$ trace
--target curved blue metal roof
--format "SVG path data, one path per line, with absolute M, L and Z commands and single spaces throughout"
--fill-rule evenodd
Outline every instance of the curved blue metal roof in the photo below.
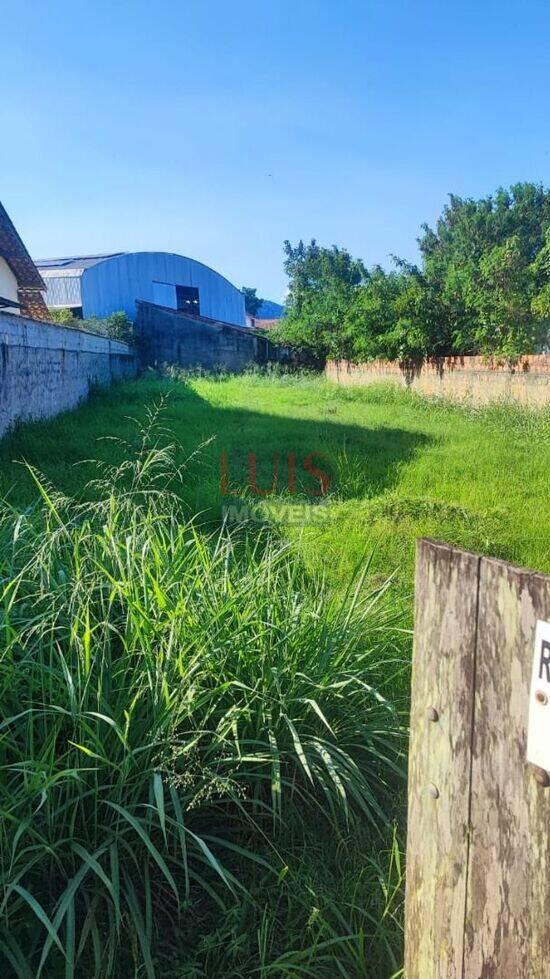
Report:
M 136 313 L 135 302 L 141 300 L 177 309 L 176 286 L 190 286 L 199 290 L 200 310 L 204 316 L 240 326 L 246 326 L 243 293 L 222 275 L 202 262 L 170 252 L 124 252 L 106 256 L 84 257 L 90 263 L 85 266 L 76 265 L 45 269 L 44 274 L 48 279 L 57 273 L 61 277 L 78 276 L 84 317 L 94 316 L 105 317 L 118 310 L 123 310 L 134 320 Z M 76 263 L 80 260 L 76 257 L 71 261 Z
M 124 254 L 126 254 L 122 252 L 94 255 L 90 255 L 61 258 L 43 259 L 35 260 L 35 264 L 38 268 L 46 270 L 67 269 L 85 269 L 105 260 Z
M 172 252 L 141 251 L 137 252 L 121 252 L 42 259 L 35 262 L 44 277 L 47 288 L 46 303 L 53 307 L 82 308 L 84 316 L 104 317 L 123 309 L 131 319 L 135 318 L 135 302 L 139 299 L 175 308 L 176 302 L 175 285 L 192 286 L 199 290 L 201 311 L 205 316 L 241 326 L 246 325 L 243 293 L 224 276 L 204 263 Z
M 33 260 L 36 267 L 45 271 L 66 270 L 84 270 L 111 259 L 135 255 L 167 255 L 199 265 L 223 279 L 234 288 L 238 288 L 221 273 L 199 260 L 173 252 L 147 251 L 138 251 L 134 252 L 122 251 L 120 252 L 47 259 Z

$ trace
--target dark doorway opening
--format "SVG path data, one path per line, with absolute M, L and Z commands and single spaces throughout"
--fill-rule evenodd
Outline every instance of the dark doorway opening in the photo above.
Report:
M 179 285 L 176 285 L 176 302 L 178 311 L 190 313 L 200 314 L 200 305 L 199 292 L 198 288 Z

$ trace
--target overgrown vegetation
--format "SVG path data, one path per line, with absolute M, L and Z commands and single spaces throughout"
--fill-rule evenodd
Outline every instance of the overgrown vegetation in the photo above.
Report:
M 31 473 L 42 502 L 20 517 L 4 506 L 0 526 L 1 617 L 0 700 L 1 705 L 0 954 L 18 977 L 154 975 L 170 967 L 165 955 L 176 952 L 186 963 L 179 976 L 304 975 L 333 977 L 335 960 L 342 976 L 391 974 L 398 964 L 399 932 L 392 926 L 392 887 L 399 882 L 399 854 L 358 865 L 355 838 L 391 848 L 404 741 L 400 715 L 386 694 L 392 688 L 386 665 L 396 659 L 397 616 L 384 584 L 365 589 L 366 564 L 343 598 L 331 597 L 321 579 L 307 574 L 294 550 L 271 533 L 251 539 L 223 531 L 201 535 L 186 515 L 176 491 L 181 475 L 154 424 L 147 426 L 135 460 L 122 445 L 123 464 L 105 467 L 90 490 L 95 502 L 80 504 L 55 492 L 36 472 Z M 314 858 L 329 842 L 354 879 L 349 893 L 337 895 L 338 867 L 321 871 Z M 256 937 L 243 944 L 247 921 Z
M 452 194 L 434 230 L 424 225 L 418 242 L 422 261 L 418 267 L 394 257 L 394 270 L 387 272 L 380 265 L 368 269 L 344 249 L 320 247 L 314 239 L 309 245 L 285 243 L 285 268 L 290 281 L 287 315 L 277 331 L 280 341 L 310 351 L 313 355 L 362 361 L 377 358 L 401 360 L 457 354 L 480 354 L 511 358 L 542 349 L 550 338 L 550 191 L 541 185 L 520 183 L 480 200 L 462 199 Z
M 124 311 L 117 311 L 104 318 L 94 317 L 83 319 L 76 317 L 70 309 L 50 309 L 49 313 L 52 321 L 61 325 L 76 329 L 82 329 L 102 335 L 112 339 L 120 340 L 132 344 L 135 340 L 134 325 Z
M 550 415 L 509 404 L 477 409 L 432 402 L 393 388 L 340 389 L 311 374 L 251 373 L 243 377 L 143 378 L 94 394 L 89 404 L 44 424 L 26 425 L 0 442 L 0 495 L 6 498 L 0 521 L 0 691 L 2 776 L 0 780 L 0 959 L 5 976 L 156 976 L 163 979 L 239 979 L 243 977 L 385 979 L 400 973 L 402 939 L 404 763 L 414 542 L 423 533 L 550 572 L 549 522 Z M 250 501 L 248 453 L 256 454 L 258 486 L 271 486 L 278 452 L 280 481 L 275 485 L 278 527 L 221 527 L 220 455 L 227 453 L 231 488 Z M 324 498 L 310 495 L 316 479 L 302 464 L 310 452 L 333 480 Z M 296 486 L 289 492 L 286 468 L 289 453 L 296 454 Z M 163 400 L 162 416 L 151 426 L 148 407 Z M 321 524 L 306 517 L 316 509 L 327 515 Z M 136 440 L 136 419 L 145 432 Z

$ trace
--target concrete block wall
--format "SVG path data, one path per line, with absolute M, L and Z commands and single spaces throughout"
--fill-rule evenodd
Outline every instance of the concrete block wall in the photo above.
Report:
M 264 364 L 271 360 L 279 360 L 277 348 L 266 338 L 256 335 L 253 330 L 175 311 L 169 308 L 138 300 L 136 325 L 140 340 L 141 362 L 147 365 L 177 364 L 187 368 L 200 366 L 207 370 L 223 367 L 229 372 L 239 372 L 252 363 Z
M 439 358 L 415 364 L 403 365 L 396 362 L 378 361 L 355 364 L 345 361 L 328 361 L 324 372 L 328 379 L 347 386 L 366 386 L 378 383 L 390 383 L 411 389 L 428 396 L 441 396 L 455 400 L 465 400 L 477 405 L 503 399 L 511 399 L 526 405 L 540 405 L 550 404 L 550 354 L 524 356 L 514 366 L 481 357 L 457 357 Z
M 87 332 L 0 312 L 0 436 L 18 421 L 46 418 L 73 407 L 86 398 L 92 385 L 108 385 L 115 380 L 134 376 L 137 371 L 137 361 L 134 351 L 127 344 Z

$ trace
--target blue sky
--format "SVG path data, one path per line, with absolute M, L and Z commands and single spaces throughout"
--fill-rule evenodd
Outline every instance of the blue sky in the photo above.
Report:
M 86 3 L 18 0 L 3 38 L 0 63 L 1 197 L 35 258 L 116 250 L 169 250 L 193 256 L 218 269 L 236 283 L 257 286 L 261 295 L 280 300 L 285 288 L 282 260 L 282 240 L 315 237 L 322 243 L 343 245 L 369 263 L 388 264 L 391 252 L 415 260 L 416 238 L 422 221 L 434 222 L 450 192 L 477 197 L 521 179 L 550 182 L 550 4 L 546 1 L 428 0 L 271 0 L 203 0 L 96 0 Z

